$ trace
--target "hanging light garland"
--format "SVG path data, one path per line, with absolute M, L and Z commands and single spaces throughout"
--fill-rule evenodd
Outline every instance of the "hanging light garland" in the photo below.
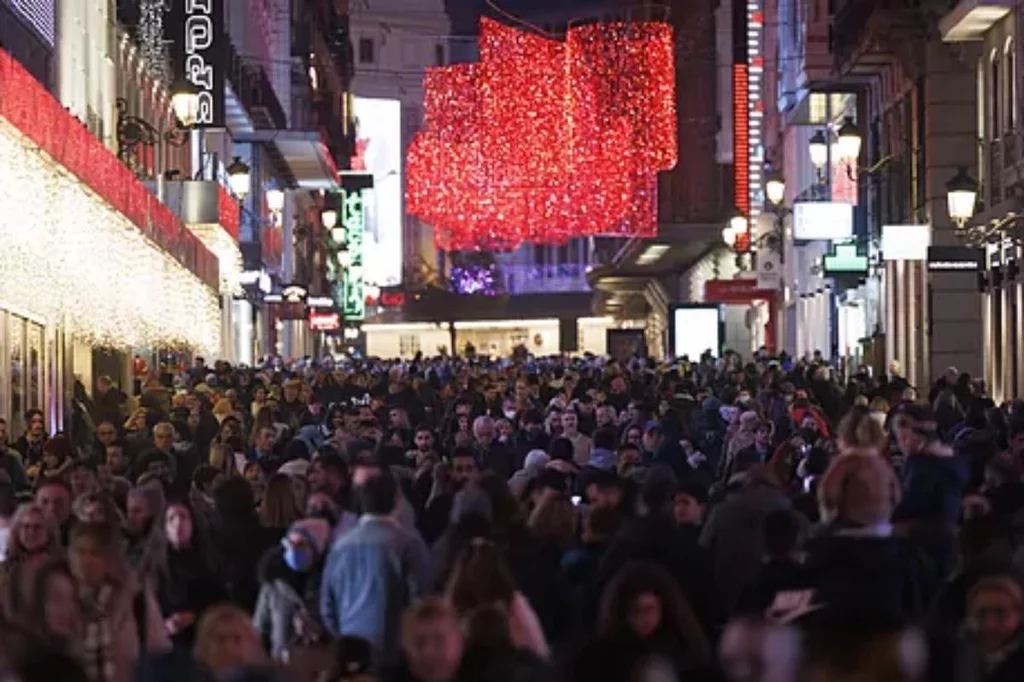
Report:
M 437 247 L 447 250 L 512 250 L 522 243 L 563 243 L 572 237 L 609 234 L 656 236 L 656 176 L 676 163 L 675 73 L 671 26 L 659 22 L 586 24 L 570 29 L 564 42 L 552 40 L 485 19 L 481 21 L 479 63 L 429 69 L 425 79 L 425 125 L 408 150 L 407 210 L 434 226 Z
M 132 223 L 46 157 L 34 150 L 5 123 L 0 122 L 0 203 L 6 207 L 0 217 L 0 304 L 31 312 L 63 327 L 71 335 L 93 345 L 109 346 L 189 347 L 209 351 L 219 346 L 220 324 L 218 302 L 212 290 L 163 250 L 151 243 Z

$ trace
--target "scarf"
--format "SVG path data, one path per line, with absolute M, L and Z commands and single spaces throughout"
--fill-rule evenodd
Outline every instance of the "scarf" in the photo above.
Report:
M 98 591 L 83 587 L 80 591 L 80 599 L 84 624 L 83 643 L 83 654 L 86 672 L 90 682 L 111 682 L 114 677 L 114 663 L 111 650 L 113 642 L 110 613 L 108 612 L 114 591 L 112 585 L 104 584 Z

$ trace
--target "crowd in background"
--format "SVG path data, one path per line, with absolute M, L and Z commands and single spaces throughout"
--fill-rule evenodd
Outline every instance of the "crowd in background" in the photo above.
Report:
M 1024 404 L 994 404 L 981 383 L 951 368 L 930 387 L 911 387 L 894 364 L 882 378 L 864 368 L 842 381 L 822 359 L 726 355 L 665 363 L 636 358 L 418 358 L 414 361 L 277 362 L 258 368 L 196 365 L 145 381 L 138 396 L 127 396 L 106 376 L 78 400 L 74 434 L 51 434 L 40 411 L 26 413 L 24 433 L 10 433 L 0 420 L 0 673 L 10 680 L 87 682 L 259 679 L 384 682 L 726 680 L 733 682 L 816 680 L 999 682 L 1024 679 L 1024 587 L 1019 572 L 1024 526 Z

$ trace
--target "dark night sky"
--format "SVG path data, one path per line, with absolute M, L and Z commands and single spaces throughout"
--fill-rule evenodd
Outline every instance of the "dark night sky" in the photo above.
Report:
M 567 15 L 571 15 L 575 9 L 594 6 L 600 4 L 600 0 L 494 0 L 494 4 L 511 14 L 528 18 L 532 13 L 541 11 L 549 14 L 553 10 L 564 11 Z M 476 33 L 474 28 L 481 13 L 487 9 L 487 2 L 483 0 L 445 0 L 446 9 L 453 22 L 453 33 L 458 34 Z

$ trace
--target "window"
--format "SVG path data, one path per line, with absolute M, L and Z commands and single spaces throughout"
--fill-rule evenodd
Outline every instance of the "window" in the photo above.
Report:
M 1015 59 L 1012 40 L 1008 40 L 1005 50 L 1005 69 L 1006 89 L 1005 104 L 1004 108 L 1006 129 L 1013 131 L 1016 127 L 1016 106 L 1017 94 L 1015 66 Z
M 989 105 L 989 115 L 991 134 L 991 139 L 995 140 L 1000 138 L 1002 130 L 1001 114 L 1003 110 L 1001 104 L 1001 78 L 998 55 L 994 50 L 990 59 L 990 82 Z
M 414 334 L 404 334 L 399 336 L 399 354 L 401 357 L 414 356 L 421 350 L 419 335 Z
M 365 64 L 375 63 L 375 47 L 374 42 L 371 38 L 359 38 L 359 62 Z
M 442 44 L 435 44 L 435 66 L 445 66 L 446 63 L 444 45 Z

